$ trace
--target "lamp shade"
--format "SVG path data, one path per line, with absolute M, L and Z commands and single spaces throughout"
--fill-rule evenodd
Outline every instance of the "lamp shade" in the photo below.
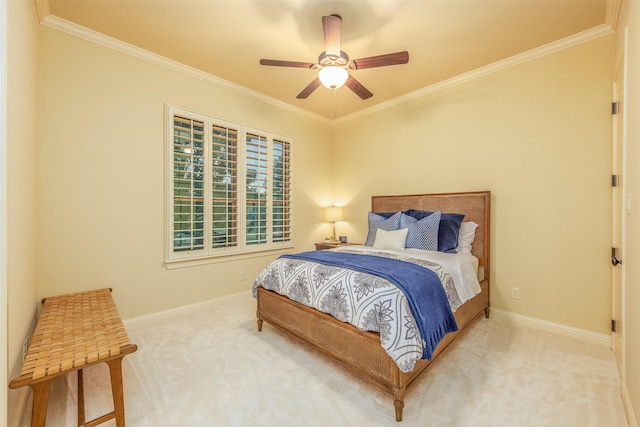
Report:
M 320 70 L 318 76 L 322 84 L 326 87 L 332 89 L 336 89 L 344 85 L 349 75 L 346 69 L 336 66 L 329 66 Z
M 338 207 L 333 206 L 325 208 L 325 219 L 327 222 L 331 222 L 342 221 L 343 219 L 343 211 L 342 207 Z

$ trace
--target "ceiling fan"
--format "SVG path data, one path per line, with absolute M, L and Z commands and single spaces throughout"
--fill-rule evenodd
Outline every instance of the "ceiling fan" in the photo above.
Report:
M 351 75 L 347 70 L 356 70 L 402 64 L 408 63 L 409 55 L 407 51 L 398 52 L 352 60 L 340 47 L 342 18 L 336 14 L 328 16 L 323 16 L 322 21 L 325 45 L 325 51 L 320 54 L 317 63 L 264 59 L 259 60 L 261 65 L 315 69 L 320 69 L 317 77 L 304 89 L 296 97 L 300 99 L 305 99 L 322 84 L 331 89 L 335 89 L 345 85 L 363 100 L 369 98 L 374 95 Z

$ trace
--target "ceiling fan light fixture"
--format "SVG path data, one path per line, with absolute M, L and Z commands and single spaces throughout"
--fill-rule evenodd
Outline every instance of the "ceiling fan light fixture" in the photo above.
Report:
M 336 66 L 329 66 L 320 70 L 318 76 L 322 84 L 326 87 L 330 89 L 335 89 L 339 88 L 344 85 L 349 75 L 346 69 Z

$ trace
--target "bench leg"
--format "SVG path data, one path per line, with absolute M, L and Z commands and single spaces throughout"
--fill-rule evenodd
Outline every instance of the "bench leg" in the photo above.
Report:
M 109 365 L 113 400 L 116 423 L 117 427 L 125 427 L 124 395 L 123 391 L 122 370 L 122 357 L 119 357 L 105 362 Z
M 84 391 L 83 374 L 83 370 L 79 369 L 77 372 L 78 396 L 78 426 L 85 426 L 85 406 Z
M 43 427 L 45 426 L 50 386 L 52 379 L 32 384 L 30 386 L 33 392 L 32 414 L 31 427 Z

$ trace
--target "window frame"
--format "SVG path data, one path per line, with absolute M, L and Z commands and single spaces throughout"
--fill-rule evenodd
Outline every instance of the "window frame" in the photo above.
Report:
M 165 222 L 165 263 L 167 267 L 220 261 L 223 257 L 238 256 L 252 256 L 263 255 L 267 252 L 293 248 L 293 206 L 292 139 L 275 133 L 228 121 L 200 113 L 165 104 L 165 205 L 166 209 Z M 174 230 L 177 222 L 174 195 L 174 120 L 176 116 L 204 123 L 203 198 L 202 230 L 204 231 L 202 249 L 176 251 Z M 237 136 L 235 202 L 237 229 L 235 246 L 214 247 L 213 224 L 213 141 L 213 126 L 236 130 Z M 259 196 L 265 196 L 264 205 L 266 212 L 262 230 L 266 240 L 253 244 L 247 243 L 248 209 L 247 193 L 248 171 L 252 170 L 247 159 L 247 139 L 249 135 L 256 135 L 266 142 L 266 164 L 261 165 L 261 190 Z M 283 181 L 284 200 L 281 204 L 284 208 L 284 225 L 274 218 L 274 196 L 277 191 L 274 174 L 276 170 L 285 172 L 278 175 Z M 278 169 L 274 168 L 276 153 L 280 143 L 287 150 L 286 168 Z M 287 230 L 284 238 L 274 236 L 274 228 Z M 190 236 L 185 239 L 192 244 L 195 238 Z M 197 216 L 192 210 L 187 216 Z M 190 232 L 196 229 L 191 224 Z M 193 192 L 193 184 L 189 191 Z

